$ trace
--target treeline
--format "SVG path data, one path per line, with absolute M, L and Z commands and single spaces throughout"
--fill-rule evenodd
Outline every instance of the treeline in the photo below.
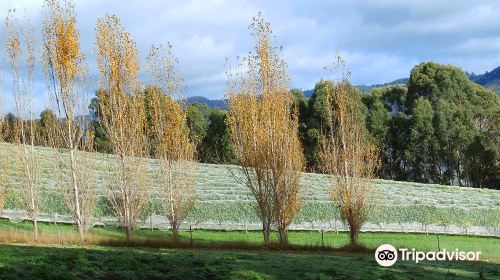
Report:
M 379 177 L 387 179 L 496 189 L 500 188 L 500 168 L 499 164 L 500 148 L 500 104 L 497 96 L 492 92 L 470 81 L 462 70 L 456 67 L 429 62 L 417 65 L 412 69 L 410 79 L 407 86 L 394 86 L 375 89 L 366 95 L 351 85 L 350 90 L 359 97 L 358 102 L 365 118 L 365 124 L 381 154 L 381 165 L 377 172 Z M 294 105 L 299 111 L 300 126 L 299 131 L 306 163 L 306 170 L 310 172 L 324 172 L 321 160 L 321 146 L 327 134 L 328 120 L 327 92 L 331 82 L 322 80 L 316 84 L 311 98 L 305 98 L 301 89 L 293 89 Z M 211 163 L 233 163 L 234 155 L 229 138 L 229 132 L 224 121 L 226 112 L 219 109 L 210 110 L 205 104 L 193 104 L 188 107 L 188 120 L 191 130 L 190 135 L 193 142 L 197 144 L 199 161 Z
M 367 116 L 367 125 L 383 154 L 383 165 L 379 172 L 382 177 L 391 179 L 476 187 L 500 188 L 499 154 L 500 150 L 500 104 L 497 96 L 492 92 L 470 81 L 464 72 L 455 67 L 433 63 L 423 63 L 413 68 L 407 88 L 397 87 L 375 90 L 362 98 L 368 109 Z
M 376 89 L 367 94 L 362 93 L 354 87 L 350 89 L 360 97 L 366 125 L 373 141 L 378 147 L 381 155 L 381 164 L 377 172 L 380 178 L 396 180 L 499 189 L 500 185 L 499 155 L 500 151 L 500 104 L 497 96 L 492 92 L 470 81 L 462 70 L 456 67 L 429 62 L 413 67 L 407 87 L 395 86 Z M 325 135 L 325 124 L 329 115 L 325 105 L 325 91 L 328 86 L 328 81 L 321 81 L 316 84 L 313 96 L 308 100 L 298 97 L 296 102 L 301 110 L 301 124 L 300 129 L 308 170 L 314 172 L 321 171 L 320 147 Z M 296 96 L 300 96 L 300 91 L 295 90 Z
M 353 86 L 350 90 L 357 94 L 365 117 L 365 122 L 373 141 L 380 149 L 382 162 L 377 174 L 382 178 L 394 180 L 422 182 L 496 189 L 500 188 L 500 172 L 498 163 L 500 138 L 499 128 L 500 120 L 500 105 L 497 97 L 490 91 L 471 82 L 463 71 L 455 67 L 433 63 L 423 63 L 413 68 L 407 87 L 395 86 L 375 89 L 366 95 Z M 210 109 L 207 104 L 195 103 L 187 106 L 186 112 L 190 138 L 196 149 L 196 156 L 200 162 L 222 164 L 235 163 L 235 157 L 226 120 L 227 111 L 218 108 Z M 306 162 L 306 170 L 310 172 L 323 172 L 320 156 L 322 142 L 326 136 L 327 113 L 325 89 L 328 85 L 329 81 L 321 81 L 316 84 L 312 98 L 306 98 L 300 89 L 293 89 L 294 105 L 299 111 L 300 126 L 299 130 Z M 108 138 L 98 120 L 98 111 L 99 99 L 94 97 L 89 107 L 94 139 L 94 150 L 105 153 L 111 152 Z M 49 146 L 50 131 L 57 127 L 59 121 L 51 110 L 47 108 L 35 122 L 36 145 Z M 20 134 L 15 132 L 16 116 L 10 113 L 5 116 L 6 125 L 2 133 L 6 142 L 14 142 Z M 150 145 L 150 155 L 155 150 L 154 143 Z M 147 88 L 143 94 L 148 95 Z

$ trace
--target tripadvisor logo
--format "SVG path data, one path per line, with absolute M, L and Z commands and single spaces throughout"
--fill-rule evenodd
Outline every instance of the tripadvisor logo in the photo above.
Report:
M 398 257 L 398 253 L 396 249 L 392 245 L 388 244 L 383 244 L 378 247 L 375 253 L 375 258 L 378 264 L 382 266 L 387 267 L 391 266 L 396 262 Z
M 410 250 L 406 248 L 399 248 L 399 251 L 393 246 L 389 244 L 383 244 L 378 247 L 375 252 L 375 259 L 379 265 L 386 267 L 392 266 L 398 259 L 402 261 L 413 261 L 417 263 L 424 260 L 431 261 L 444 261 L 446 260 L 451 261 L 455 260 L 466 261 L 479 261 L 481 252 L 480 251 L 472 252 L 474 251 L 465 252 L 457 249 L 450 251 L 443 249 L 439 251 L 430 251 L 426 252 L 422 251 L 416 251 L 414 248 Z

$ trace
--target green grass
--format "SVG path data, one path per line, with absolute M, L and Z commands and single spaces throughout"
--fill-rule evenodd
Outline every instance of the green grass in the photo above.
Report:
M 247 252 L 241 251 L 165 249 L 90 247 L 71 247 L 56 246 L 52 247 L 0 244 L 0 279 L 173 279 L 500 279 L 499 264 L 454 262 L 427 262 L 416 264 L 408 262 L 399 262 L 389 268 L 384 268 L 377 265 L 372 254 L 336 253 L 297 253 L 254 251 Z
M 490 237 L 456 235 L 405 233 L 363 232 L 360 236 L 360 243 L 370 249 L 376 249 L 379 245 L 387 243 L 393 245 L 397 248 L 414 248 L 421 251 L 436 251 L 440 249 L 454 250 L 457 248 L 462 251 L 481 251 L 482 260 L 500 262 L 500 238 Z M 191 234 L 193 239 L 193 246 L 207 248 L 224 247 L 228 244 L 233 244 L 235 248 L 240 244 L 255 248 L 262 245 L 262 233 L 258 231 L 225 231 L 195 230 L 191 233 L 184 231 L 180 233 L 181 241 L 186 245 L 191 244 Z M 290 245 L 318 250 L 324 247 L 328 249 L 345 247 L 350 242 L 347 232 L 324 232 L 322 244 L 321 233 L 316 231 L 289 231 L 289 237 Z M 39 227 L 41 239 L 53 243 L 73 243 L 77 241 L 76 231 L 74 225 L 56 225 L 39 222 Z M 89 239 L 92 244 L 110 244 L 123 245 L 126 236 L 123 231 L 117 228 L 110 228 L 94 227 L 89 230 Z M 140 245 L 153 246 L 173 246 L 167 242 L 172 240 L 171 232 L 167 231 L 141 229 L 134 231 L 134 239 Z M 3 236 L 23 235 L 29 239 L 31 232 L 31 222 L 12 223 L 7 220 L 0 220 L 0 241 Z M 59 242 L 59 237 L 70 238 L 70 242 Z M 272 232 L 272 239 L 277 240 L 277 232 Z M 25 240 L 13 238 L 14 241 L 22 242 Z
M 500 238 L 469 236 L 439 235 L 440 248 L 481 251 L 484 258 L 481 262 L 423 262 L 418 264 L 399 261 L 393 266 L 389 268 L 380 267 L 375 261 L 372 253 L 348 253 L 330 250 L 317 251 L 321 243 L 321 233 L 310 231 L 291 231 L 289 237 L 293 250 L 265 250 L 261 247 L 262 237 L 260 232 L 252 231 L 215 231 L 199 230 L 193 231 L 193 249 L 186 248 L 182 249 L 162 248 L 172 237 L 170 232 L 144 229 L 134 231 L 134 240 L 150 247 L 115 247 L 119 245 L 126 245 L 124 232 L 119 229 L 94 227 L 89 232 L 89 239 L 99 244 L 114 241 L 114 246 L 102 246 L 92 245 L 78 246 L 69 242 L 63 245 L 57 245 L 58 237 L 71 237 L 77 241 L 74 225 L 56 225 L 44 223 L 39 223 L 40 239 L 52 241 L 52 244 L 21 244 L 12 242 L 24 242 L 14 237 L 19 236 L 30 237 L 31 222 L 12 223 L 7 220 L 0 220 L 0 239 L 13 238 L 9 243 L 0 243 L 0 279 L 267 279 L 484 279 L 500 279 L 500 261 L 497 256 L 500 251 Z M 389 243 L 399 247 L 407 247 L 425 251 L 437 249 L 437 235 L 393 233 L 361 233 L 360 240 L 367 247 L 373 249 L 384 243 Z M 349 243 L 347 233 L 324 233 L 324 246 L 339 248 Z M 184 245 L 190 244 L 190 232 L 181 232 L 181 239 Z M 223 250 L 227 244 L 242 245 L 241 249 Z

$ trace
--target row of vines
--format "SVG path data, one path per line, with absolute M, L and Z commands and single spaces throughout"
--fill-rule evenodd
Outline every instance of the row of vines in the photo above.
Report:
M 442 227 L 442 231 L 446 232 L 451 225 L 462 228 L 465 234 L 471 227 L 481 227 L 494 234 L 500 227 L 500 196 L 497 191 L 461 188 L 457 191 L 452 191 L 451 187 L 431 185 L 409 185 L 397 182 L 381 181 L 373 184 L 383 196 L 370 205 L 368 222 L 382 227 L 388 224 L 399 225 L 403 231 L 408 224 L 418 224 L 424 232 L 430 225 Z M 233 174 L 229 168 L 237 168 L 217 165 L 200 164 L 193 175 L 199 178 L 196 183 L 197 199 L 194 208 L 189 214 L 186 220 L 187 224 L 213 223 L 215 225 L 225 223 L 258 224 L 259 219 L 256 213 L 253 198 L 249 192 Z M 306 173 L 302 181 L 303 195 L 302 209 L 294 221 L 294 225 L 305 225 L 310 228 L 327 225 L 334 229 L 340 220 L 339 210 L 329 198 L 326 189 L 327 176 Z M 52 166 L 51 155 L 54 151 L 47 148 L 36 148 L 42 163 L 41 168 L 40 188 L 41 212 L 50 215 L 68 214 L 68 210 L 53 178 L 58 166 Z M 95 218 L 113 216 L 112 210 L 106 197 L 106 179 L 113 175 L 107 167 L 115 159 L 110 155 L 89 154 L 88 157 L 93 157 L 94 179 L 98 188 Z M 146 222 L 151 215 L 164 215 L 158 194 L 155 190 L 155 160 L 148 160 L 150 168 L 148 187 L 153 189 L 148 207 L 141 219 Z M 9 175 L 11 188 L 3 209 L 22 209 L 22 204 L 17 177 L 20 166 L 13 166 Z M 0 143 L 3 153 L 2 159 L 8 159 L 10 164 L 15 165 L 15 159 L 8 154 L 14 155 L 15 145 Z

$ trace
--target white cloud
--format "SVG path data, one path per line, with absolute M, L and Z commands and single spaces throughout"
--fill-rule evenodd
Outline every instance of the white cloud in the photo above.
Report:
M 87 54 L 92 77 L 97 77 L 94 54 L 95 26 L 96 19 L 107 13 L 116 14 L 138 43 L 143 59 L 151 44 L 172 42 L 174 54 L 180 59 L 180 71 L 184 77 L 188 95 L 201 95 L 211 98 L 223 97 L 225 82 L 223 73 L 226 56 L 231 59 L 254 50 L 248 30 L 251 18 L 261 11 L 266 19 L 270 21 L 278 44 L 283 46 L 282 56 L 288 63 L 293 86 L 308 89 L 325 74 L 323 67 L 330 65 L 336 50 L 344 53 L 352 74 L 352 81 L 357 84 L 381 83 L 408 76 L 412 66 L 422 61 L 434 60 L 439 62 L 456 64 L 468 71 L 480 73 L 500 65 L 500 2 L 487 0 L 477 1 L 472 5 L 469 1 L 420 0 L 400 1 L 385 0 L 365 1 L 319 1 L 314 3 L 298 1 L 251 1 L 211 0 L 170 1 L 152 0 L 133 1 L 117 0 L 87 0 L 76 2 L 82 49 Z M 8 9 L 13 8 L 26 12 L 40 32 L 42 0 L 3 0 L 0 15 L 4 18 Z M 37 84 L 44 84 L 43 78 L 37 72 Z M 41 98 L 36 104 L 48 105 Z M 5 68 L 5 61 L 0 61 L 0 69 Z M 9 98 L 4 98 L 7 107 Z

